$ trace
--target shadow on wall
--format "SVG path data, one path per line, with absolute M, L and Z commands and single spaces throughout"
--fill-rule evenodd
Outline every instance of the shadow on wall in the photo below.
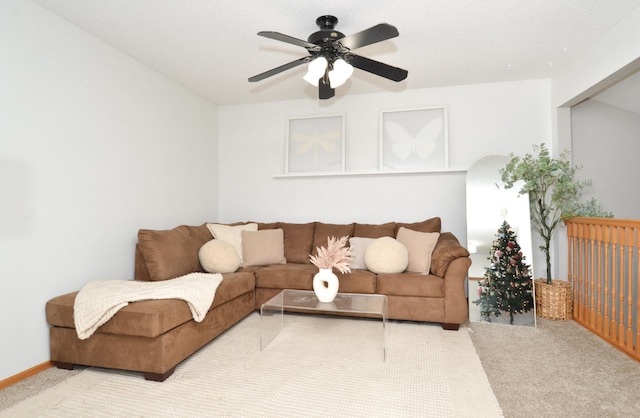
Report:
M 27 162 L 18 160 L 6 159 L 0 159 L 0 196 L 2 196 L 2 202 L 0 205 L 0 237 L 13 237 L 23 235 L 33 221 L 35 216 L 33 205 L 34 184 L 33 180 L 34 176 Z

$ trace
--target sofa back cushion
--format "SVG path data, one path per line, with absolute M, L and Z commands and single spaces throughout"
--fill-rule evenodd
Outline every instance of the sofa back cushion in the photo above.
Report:
M 190 273 L 203 271 L 198 258 L 198 252 L 202 245 L 211 240 L 212 236 L 205 224 L 198 226 L 190 226 L 182 225 L 170 230 L 156 230 L 142 229 L 138 231 L 138 247 L 146 265 L 149 275 L 149 280 L 154 281 L 172 279 Z
M 386 236 L 395 237 L 395 232 L 396 226 L 395 222 L 388 222 L 390 223 L 378 224 L 368 224 L 354 223 L 354 237 L 373 238 L 378 238 Z
M 311 253 L 314 235 L 315 226 L 314 222 L 305 224 L 287 223 L 282 222 L 279 226 L 282 228 L 284 235 L 284 255 L 288 263 L 311 264 L 309 257 Z
M 434 217 L 421 222 L 409 223 L 396 223 L 395 228 L 395 232 L 393 236 L 396 236 L 400 228 L 404 227 L 411 230 L 421 232 L 441 232 L 441 217 Z
M 353 236 L 354 224 L 331 224 L 316 222 L 313 242 L 312 247 L 312 254 L 317 256 L 317 247 L 327 247 L 329 237 L 334 237 L 338 239 L 344 236 L 350 237 Z
M 258 223 L 258 230 L 264 230 L 275 229 L 280 228 L 280 222 L 263 223 L 259 222 Z

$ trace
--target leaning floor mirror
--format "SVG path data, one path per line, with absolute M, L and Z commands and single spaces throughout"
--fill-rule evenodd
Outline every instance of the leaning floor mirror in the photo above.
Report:
M 470 321 L 513 325 L 536 326 L 533 282 L 531 225 L 528 195 L 518 193 L 522 185 L 516 184 L 513 188 L 505 189 L 501 178 L 500 169 L 504 168 L 511 159 L 507 156 L 494 155 L 481 158 L 469 168 L 466 179 L 467 219 L 467 247 L 473 262 L 469 272 L 468 293 Z

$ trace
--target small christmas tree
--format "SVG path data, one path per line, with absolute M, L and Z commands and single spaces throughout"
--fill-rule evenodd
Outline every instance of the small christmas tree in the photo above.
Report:
M 490 266 L 485 268 L 484 278 L 480 281 L 478 291 L 479 299 L 473 302 L 481 306 L 481 316 L 483 320 L 491 321 L 491 315 L 498 317 L 504 312 L 509 312 L 511 325 L 514 320 L 514 314 L 527 312 L 533 309 L 532 281 L 530 271 L 530 266 L 524 264 L 525 257 L 523 256 L 515 234 L 508 224 L 505 220 L 498 230 L 490 252 Z

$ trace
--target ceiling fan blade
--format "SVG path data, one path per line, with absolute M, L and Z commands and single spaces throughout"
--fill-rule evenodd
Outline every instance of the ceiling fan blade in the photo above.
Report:
M 331 88 L 329 84 L 330 83 L 325 82 L 321 79 L 320 78 L 319 87 L 319 99 L 328 99 L 334 97 L 335 93 L 335 89 Z
M 249 78 L 248 81 L 251 82 L 256 82 L 272 76 L 310 61 L 312 57 L 308 56 L 293 61 L 262 73 Z
M 351 50 L 372 44 L 386 40 L 395 37 L 399 35 L 397 28 L 386 23 L 382 23 L 360 32 L 346 36 L 337 41 L 345 47 Z
M 373 60 L 354 54 L 348 54 L 348 61 L 352 66 L 360 69 L 397 82 L 401 81 L 407 78 L 408 74 L 408 71 L 400 68 L 391 66 L 378 61 Z
M 317 45 L 307 41 L 296 38 L 276 32 L 270 31 L 262 31 L 257 33 L 259 34 L 257 35 L 272 39 L 292 44 L 297 46 L 301 46 L 308 49 L 314 50 L 318 50 L 321 48 Z

